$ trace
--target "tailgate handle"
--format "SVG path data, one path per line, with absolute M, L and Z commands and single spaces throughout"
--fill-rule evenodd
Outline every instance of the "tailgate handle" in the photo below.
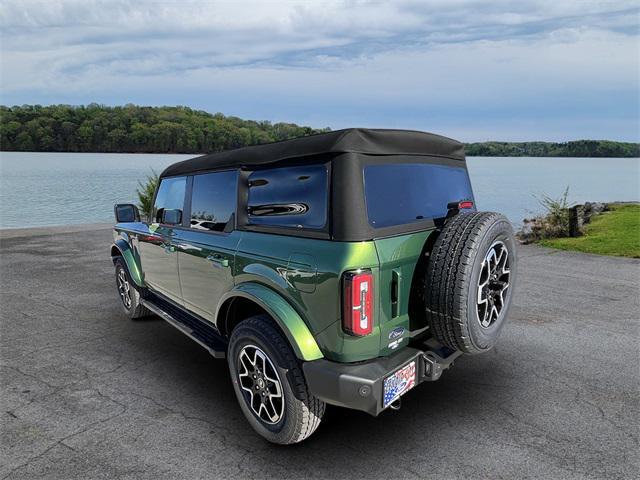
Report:
M 400 294 L 400 284 L 402 276 L 398 269 L 393 269 L 392 272 L 391 290 L 391 294 L 392 318 L 395 318 L 399 316 Z

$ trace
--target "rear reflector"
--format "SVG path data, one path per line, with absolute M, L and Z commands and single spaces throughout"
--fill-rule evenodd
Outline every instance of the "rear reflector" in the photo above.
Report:
M 356 336 L 364 336 L 370 334 L 373 329 L 373 275 L 368 271 L 345 272 L 343 279 L 343 311 L 342 315 L 343 323 L 343 330 L 347 333 Z
M 462 201 L 458 203 L 458 209 L 469 209 L 473 208 L 474 204 L 473 201 Z

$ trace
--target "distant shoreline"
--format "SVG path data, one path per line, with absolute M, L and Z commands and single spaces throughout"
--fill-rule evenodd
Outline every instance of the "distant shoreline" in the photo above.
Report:
M 530 142 L 498 142 L 494 141 L 471 143 L 465 143 L 465 151 L 467 156 L 506 157 L 588 158 L 640 158 L 640 143 L 621 142 L 606 140 L 578 140 L 560 143 L 536 141 Z
M 219 113 L 214 114 L 185 107 L 152 107 L 133 105 L 111 107 L 97 104 L 90 104 L 85 106 L 55 105 L 26 105 L 9 107 L 0 105 L 0 143 L 4 151 L 87 153 L 141 153 L 198 155 L 202 152 L 211 153 L 296 138 L 330 131 L 330 128 L 315 128 L 291 123 L 248 120 Z M 541 141 L 513 142 L 492 141 L 464 143 L 467 156 L 509 157 L 640 158 L 640 143 L 605 140 L 574 140 L 565 142 L 545 142 Z

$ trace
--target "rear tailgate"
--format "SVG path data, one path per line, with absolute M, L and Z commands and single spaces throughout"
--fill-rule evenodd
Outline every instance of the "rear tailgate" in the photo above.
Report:
M 378 319 L 380 327 L 380 355 L 387 355 L 408 343 L 410 327 L 409 316 L 409 299 L 412 281 L 418 261 L 428 237 L 435 230 L 427 230 L 414 233 L 376 240 L 375 243 L 380 265 L 378 289 Z
M 387 355 L 406 344 L 411 328 L 418 329 L 426 326 L 423 318 L 409 318 L 411 289 L 417 265 L 428 238 L 435 230 L 436 223 L 447 215 L 449 203 L 467 200 L 473 206 L 473 194 L 465 162 L 452 162 L 441 159 L 418 160 L 410 158 L 398 157 L 391 161 L 365 165 L 363 177 L 368 220 L 370 225 L 386 235 L 375 241 L 380 266 L 378 292 L 379 303 L 378 308 L 381 333 L 380 354 Z

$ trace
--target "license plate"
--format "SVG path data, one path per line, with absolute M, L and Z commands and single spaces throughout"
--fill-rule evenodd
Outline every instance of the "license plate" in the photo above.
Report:
M 383 389 L 383 408 L 387 407 L 402 395 L 415 386 L 416 374 L 416 361 L 411 362 L 395 372 L 384 380 Z

